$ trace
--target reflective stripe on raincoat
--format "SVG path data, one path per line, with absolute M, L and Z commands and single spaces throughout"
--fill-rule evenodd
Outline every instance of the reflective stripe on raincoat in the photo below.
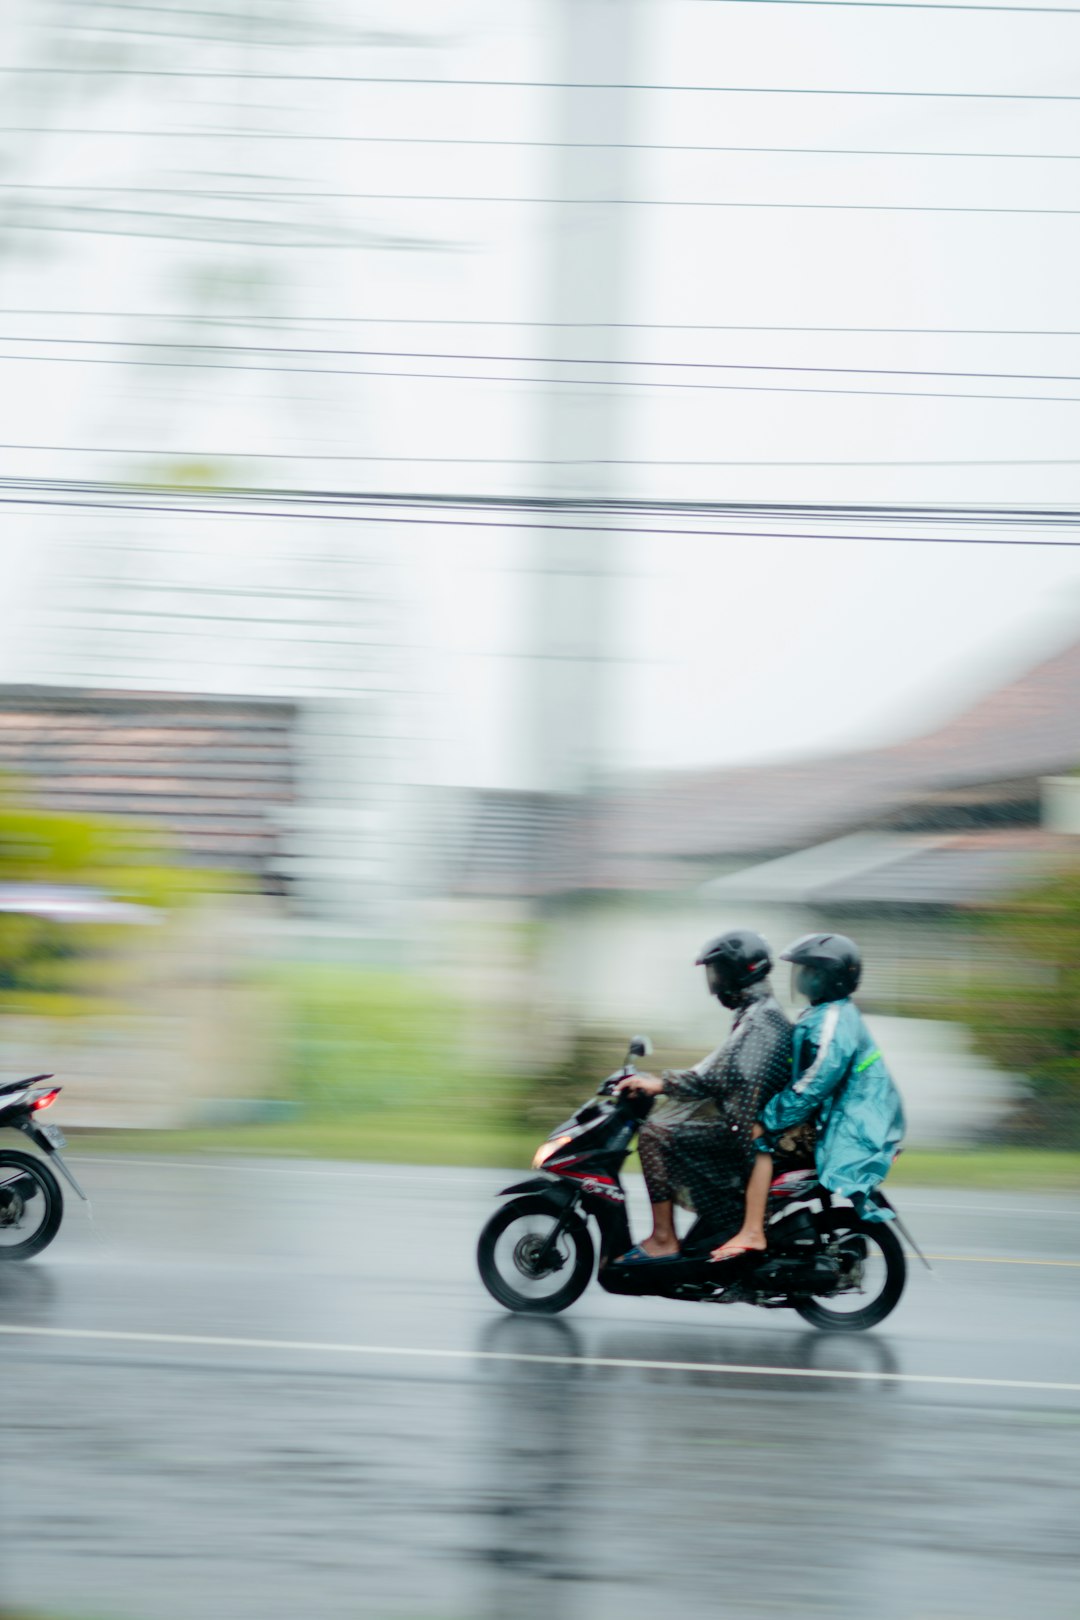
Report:
M 850 1198 L 865 1219 L 890 1219 L 889 1213 L 866 1201 L 866 1195 L 886 1177 L 904 1135 L 905 1123 L 900 1095 L 856 1005 L 846 998 L 809 1007 L 794 1025 L 793 1083 L 770 1100 L 760 1117 L 765 1134 L 758 1146 L 768 1152 L 772 1141 L 811 1116 L 817 1121 L 816 1164 L 820 1184 L 839 1195 Z

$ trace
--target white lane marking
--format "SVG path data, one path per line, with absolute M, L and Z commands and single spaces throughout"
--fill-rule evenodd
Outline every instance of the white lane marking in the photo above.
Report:
M 166 1158 L 146 1160 L 125 1155 L 120 1156 L 68 1154 L 66 1159 L 75 1164 L 130 1165 L 156 1169 L 193 1170 L 210 1169 L 274 1175 L 302 1175 L 311 1179 L 344 1179 L 361 1181 L 371 1179 L 413 1181 L 420 1174 L 425 1181 L 456 1184 L 470 1171 L 491 1174 L 493 1180 L 502 1178 L 525 1179 L 535 1172 L 526 1169 L 489 1170 L 485 1167 L 457 1167 L 461 1174 L 445 1175 L 446 1167 L 433 1167 L 431 1174 L 424 1165 L 392 1167 L 379 1162 L 358 1161 L 355 1169 L 329 1170 L 322 1167 L 323 1162 L 289 1158 L 276 1165 L 221 1161 L 214 1158 L 189 1160 Z M 1065 1209 L 1051 1205 L 1044 1208 L 983 1205 L 978 1206 L 909 1202 L 905 1188 L 889 1188 L 902 1200 L 905 1211 L 948 1214 L 961 1213 L 1008 1216 L 1019 1215 L 1047 1218 L 1066 1216 L 1080 1218 L 1080 1207 Z M 642 1178 L 631 1175 L 627 1178 L 633 1190 Z M 1013 1196 L 1005 1191 L 1003 1197 Z
M 0 1334 L 16 1337 L 45 1338 L 57 1340 L 295 1352 L 340 1355 L 461 1361 L 478 1361 L 571 1367 L 705 1373 L 720 1375 L 868 1382 L 886 1381 L 903 1384 L 1057 1392 L 1080 1394 L 1080 1383 L 875 1371 L 767 1367 L 750 1364 L 689 1362 L 649 1359 L 551 1355 L 511 1352 L 390 1346 L 313 1341 L 264 1339 L 231 1336 L 174 1334 L 134 1331 L 0 1325 Z

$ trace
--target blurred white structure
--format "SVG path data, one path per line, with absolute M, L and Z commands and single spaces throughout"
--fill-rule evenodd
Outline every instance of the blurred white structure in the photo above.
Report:
M 126 788 L 128 798 L 78 796 L 76 780 L 65 784 L 69 806 L 153 815 L 182 834 L 193 825 L 186 847 L 199 858 L 198 816 L 239 827 L 258 819 L 276 845 L 272 872 L 255 869 L 289 894 L 296 910 L 374 937 L 393 931 L 401 894 L 412 878 L 408 792 L 408 673 L 400 645 L 402 610 L 399 570 L 386 539 L 371 525 L 334 535 L 333 527 L 237 514 L 233 518 L 184 517 L 184 498 L 177 496 L 169 514 L 87 512 L 49 537 L 24 606 L 34 633 L 22 638 L 19 677 L 32 685 L 42 719 L 53 689 L 73 712 L 83 691 L 91 711 L 97 698 L 142 696 L 157 717 L 146 724 L 169 727 L 169 701 L 190 714 L 190 746 L 155 801 L 150 780 L 154 741 L 112 786 Z M 107 775 L 108 731 L 90 729 L 84 766 L 93 777 Z M 231 718 L 232 751 L 214 734 L 216 711 Z M 216 859 L 229 859 L 230 841 L 217 834 Z M 278 761 L 271 791 L 266 749 L 273 747 Z M 199 757 L 199 712 L 206 754 L 216 748 L 214 759 Z M 54 778 L 49 802 L 65 803 Z M 247 704 L 252 734 L 241 733 Z
M 1080 776 L 1073 775 L 1064 777 L 1047 777 L 1042 780 L 1042 809 L 1044 825 L 1051 831 L 1071 835 L 1080 834 Z

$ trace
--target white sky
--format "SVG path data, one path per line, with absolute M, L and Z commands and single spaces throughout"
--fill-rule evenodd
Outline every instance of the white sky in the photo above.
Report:
M 544 148 L 260 140 L 255 132 L 545 141 L 557 134 L 558 98 L 543 90 L 257 81 L 227 79 L 92 79 L 2 76 L 3 126 L 126 131 L 120 135 L 0 134 L 8 227 L 0 238 L 0 296 L 4 314 L 0 445 L 117 447 L 112 453 L 0 449 L 6 475 L 111 478 L 153 474 L 182 451 L 225 455 L 241 480 L 322 488 L 544 494 L 555 487 L 547 470 L 474 459 L 543 457 L 553 390 L 527 382 L 236 372 L 72 363 L 71 357 L 184 359 L 184 351 L 64 346 L 46 337 L 182 343 L 207 329 L 163 316 L 248 308 L 291 319 L 212 328 L 218 342 L 490 356 L 611 357 L 610 334 L 441 323 L 538 320 L 550 312 L 553 210 L 533 204 L 184 196 L 197 190 L 547 197 L 567 182 L 593 197 L 612 185 L 611 156 L 583 153 L 568 171 Z M 1066 640 L 1080 604 L 1080 551 L 665 536 L 618 542 L 625 564 L 609 607 L 609 764 L 651 767 L 724 762 L 890 737 L 947 712 L 995 677 Z M 619 211 L 628 240 L 620 318 L 649 323 L 1080 330 L 1076 269 L 1080 216 L 641 207 Z M 622 472 L 609 490 L 643 498 L 856 502 L 1076 503 L 1080 466 L 1007 466 L 1008 461 L 1080 461 L 1080 403 L 826 395 L 615 387 Z M 732 4 L 719 0 L 608 0 L 612 15 L 641 29 L 635 80 L 658 83 L 988 91 L 1080 96 L 1080 17 Z M 418 775 L 508 785 L 532 779 L 521 707 L 531 540 L 461 531 L 415 531 L 399 541 L 416 678 L 427 697 Z M 21 1 L 5 34 L 2 61 L 60 66 L 78 50 L 135 49 L 127 61 L 202 71 L 537 79 L 560 77 L 550 0 L 430 0 L 403 8 L 306 2 L 312 23 L 301 44 L 246 46 L 80 32 L 66 9 Z M 635 93 L 630 110 L 641 143 L 1080 154 L 1080 102 Z M 622 194 L 641 199 L 1069 209 L 1080 206 L 1080 161 L 640 152 Z M 1080 337 L 652 330 L 625 334 L 622 357 L 776 367 L 842 366 L 1080 375 Z M 1080 396 L 1080 383 L 814 376 L 763 370 L 747 374 L 664 372 L 669 379 Z M 300 247 L 176 240 L 166 214 L 270 221 L 270 240 L 343 229 L 437 247 Z M 4 518 L 11 603 L 33 609 L 50 590 L 43 536 L 77 537 L 78 518 Z M 549 377 L 548 362 L 233 354 L 244 363 Z M 420 44 L 308 43 L 324 28 L 416 32 Z M 32 635 L 8 639 L 3 678 L 29 678 Z M 235 0 L 234 10 L 267 15 L 260 39 L 303 7 Z M 563 292 L 563 308 L 608 309 L 603 282 Z M 811 462 L 811 467 L 647 467 L 648 461 Z M 220 31 L 222 23 L 146 12 L 146 27 Z M 133 18 L 104 1 L 79 13 L 106 30 Z M 972 461 L 990 465 L 949 467 L 827 466 L 853 462 Z M 615 92 L 598 92 L 592 121 L 616 124 Z M 601 391 L 564 389 L 554 403 L 570 412 Z M 303 455 L 413 458 L 350 462 L 304 460 Z M 221 285 L 199 303 L 191 289 L 213 276 Z M 144 188 L 112 196 L 75 187 Z

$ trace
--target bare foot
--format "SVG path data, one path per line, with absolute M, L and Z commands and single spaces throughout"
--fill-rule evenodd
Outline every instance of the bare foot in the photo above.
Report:
M 765 1235 L 761 1229 L 745 1228 L 711 1252 L 710 1259 L 715 1262 L 727 1260 L 751 1252 L 764 1252 L 767 1247 Z

